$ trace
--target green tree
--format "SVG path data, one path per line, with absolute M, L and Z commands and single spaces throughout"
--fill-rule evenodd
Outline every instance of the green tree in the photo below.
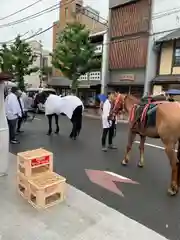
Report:
M 60 70 L 64 75 L 72 81 L 71 87 L 72 91 L 77 93 L 78 83 L 78 78 L 88 72 L 92 69 L 99 68 L 100 62 L 95 56 L 95 47 L 90 41 L 89 36 L 90 32 L 86 29 L 85 25 L 78 23 L 69 23 L 65 28 L 60 34 L 58 40 L 57 46 L 52 55 L 52 63 L 55 68 Z
M 11 51 L 7 46 L 6 44 L 3 44 L 0 50 L 0 67 L 1 71 L 8 73 L 13 73 L 14 66 L 13 65 L 13 56 Z
M 33 54 L 32 50 L 28 43 L 23 40 L 21 40 L 20 36 L 17 36 L 17 37 L 13 43 L 10 47 L 13 57 L 14 75 L 20 89 L 23 90 L 25 89 L 24 76 L 29 75 L 34 72 L 37 72 L 39 69 L 36 67 L 32 67 L 33 62 L 35 61 L 37 56 Z

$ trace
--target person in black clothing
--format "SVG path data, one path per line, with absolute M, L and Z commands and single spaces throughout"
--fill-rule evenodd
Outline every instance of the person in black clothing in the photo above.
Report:
M 17 98 L 20 106 L 21 112 L 21 116 L 18 117 L 17 126 L 17 133 L 21 133 L 24 131 L 21 131 L 22 122 L 23 122 L 24 113 L 24 109 L 23 102 L 21 96 L 22 96 L 22 92 L 20 91 L 18 91 L 18 94 Z
M 173 95 L 169 95 L 168 101 L 173 102 L 175 102 Z

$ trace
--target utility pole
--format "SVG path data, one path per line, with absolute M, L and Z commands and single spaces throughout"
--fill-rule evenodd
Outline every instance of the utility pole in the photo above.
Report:
M 42 73 L 43 69 L 43 49 L 42 42 L 40 39 L 39 43 L 40 41 L 40 74 L 39 75 L 40 83 L 39 87 L 42 88 L 43 86 L 42 87 L 43 83 L 43 71 Z

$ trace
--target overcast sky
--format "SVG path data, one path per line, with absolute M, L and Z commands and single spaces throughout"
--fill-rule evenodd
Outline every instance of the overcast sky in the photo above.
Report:
M 32 36 L 33 32 L 37 32 L 40 29 L 45 29 L 51 26 L 54 21 L 58 20 L 58 9 L 50 13 L 44 14 L 44 15 L 32 20 L 29 20 L 23 23 L 12 26 L 6 27 L 1 26 L 10 22 L 15 21 L 28 16 L 29 15 L 34 14 L 47 8 L 59 2 L 58 0 L 44 0 L 36 5 L 18 14 L 6 19 L 2 20 L 2 18 L 8 15 L 37 1 L 38 0 L 0 0 L 0 42 L 8 41 L 12 39 L 17 36 L 18 33 L 22 35 L 28 32 L 25 37 Z M 108 12 L 108 0 L 84 0 L 84 5 L 88 5 L 97 10 L 100 11 L 100 15 L 104 18 L 107 18 Z M 49 31 L 37 37 L 36 36 L 36 40 L 41 40 L 45 48 L 51 50 L 52 48 L 52 31 Z

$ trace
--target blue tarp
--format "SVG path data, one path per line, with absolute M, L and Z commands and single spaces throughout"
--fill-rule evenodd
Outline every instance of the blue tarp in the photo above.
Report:
M 176 89 L 171 89 L 167 91 L 166 94 L 175 95 L 180 95 L 180 90 Z
M 106 101 L 107 97 L 107 96 L 103 94 L 99 94 L 98 97 L 98 99 L 101 100 L 99 101 L 104 103 Z

